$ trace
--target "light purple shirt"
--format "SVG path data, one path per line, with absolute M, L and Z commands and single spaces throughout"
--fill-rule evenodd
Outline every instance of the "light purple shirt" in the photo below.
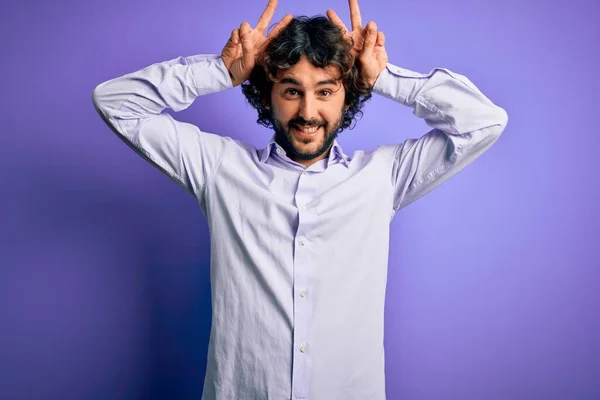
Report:
M 93 103 L 105 123 L 133 149 L 194 195 L 209 224 L 211 246 L 212 326 L 202 400 L 247 399 L 374 400 L 385 399 L 384 308 L 388 260 L 390 222 L 397 211 L 439 186 L 480 156 L 497 140 L 508 122 L 507 113 L 484 96 L 465 76 L 438 67 L 423 75 L 389 64 L 379 77 L 373 91 L 408 107 L 432 129 L 421 137 L 346 155 L 336 140 L 328 157 L 307 167 L 289 159 L 281 147 L 272 140 L 262 150 L 232 138 L 202 131 L 192 124 L 178 121 L 162 110 L 169 108 L 177 112 L 190 106 L 196 97 L 232 88 L 232 82 L 224 64 L 218 55 L 199 55 L 162 62 L 98 85 L 93 92 Z

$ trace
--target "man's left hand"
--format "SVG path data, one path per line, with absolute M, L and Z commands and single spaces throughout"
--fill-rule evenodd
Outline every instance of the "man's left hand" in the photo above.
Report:
M 342 30 L 345 39 L 352 43 L 352 47 L 351 51 L 353 56 L 359 63 L 363 82 L 367 83 L 372 88 L 380 74 L 386 66 L 388 62 L 388 57 L 384 46 L 385 42 L 385 37 L 383 32 L 377 30 L 377 26 L 374 21 L 370 21 L 363 29 L 360 12 L 358 4 L 358 0 L 349 0 L 349 4 L 351 17 L 352 31 L 349 31 L 336 13 L 332 9 L 327 10 L 327 15 L 330 20 Z

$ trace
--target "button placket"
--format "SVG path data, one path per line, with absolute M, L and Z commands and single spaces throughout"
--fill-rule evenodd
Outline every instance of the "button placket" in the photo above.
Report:
M 294 338 L 293 342 L 294 355 L 292 369 L 292 390 L 297 398 L 307 398 L 310 383 L 311 357 L 308 350 L 312 329 L 312 309 L 313 305 L 308 295 L 313 279 L 312 274 L 313 256 L 312 243 L 306 235 L 310 227 L 315 223 L 316 215 L 307 211 L 314 189 L 310 187 L 309 170 L 301 170 L 298 181 L 298 186 L 295 196 L 295 202 L 298 212 L 298 227 L 296 234 L 294 281 Z

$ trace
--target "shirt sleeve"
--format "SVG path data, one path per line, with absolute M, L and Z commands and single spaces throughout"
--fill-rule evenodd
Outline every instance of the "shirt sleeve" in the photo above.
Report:
M 426 122 L 432 129 L 419 138 L 411 138 L 400 144 L 388 146 L 393 154 L 392 182 L 393 188 L 393 204 L 394 212 L 418 199 L 442 184 L 475 160 L 497 140 L 507 125 L 508 116 L 505 110 L 494 104 L 466 77 L 445 68 L 435 68 L 425 75 L 389 64 L 378 77 L 373 91 L 414 109 L 412 113 Z
M 216 55 L 197 55 L 186 57 L 181 57 L 151 65 L 138 71 L 101 83 L 93 91 L 92 98 L 95 109 L 113 132 L 142 157 L 185 188 L 189 192 L 198 198 L 211 174 L 218 166 L 223 151 L 230 139 L 214 134 L 203 132 L 194 125 L 178 121 L 164 110 L 181 111 L 190 106 L 196 97 L 224 90 L 232 87 L 230 75 L 221 58 Z

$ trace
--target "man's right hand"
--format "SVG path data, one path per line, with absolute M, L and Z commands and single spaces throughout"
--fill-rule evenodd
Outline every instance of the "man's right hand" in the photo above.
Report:
M 279 34 L 279 33 L 293 18 L 291 14 L 286 14 L 265 38 L 265 33 L 274 14 L 278 0 L 269 0 L 267 7 L 261 16 L 255 28 L 253 30 L 247 22 L 243 22 L 240 27 L 233 30 L 230 38 L 222 51 L 221 56 L 228 70 L 234 87 L 248 80 L 255 65 L 257 57 L 269 41 Z

